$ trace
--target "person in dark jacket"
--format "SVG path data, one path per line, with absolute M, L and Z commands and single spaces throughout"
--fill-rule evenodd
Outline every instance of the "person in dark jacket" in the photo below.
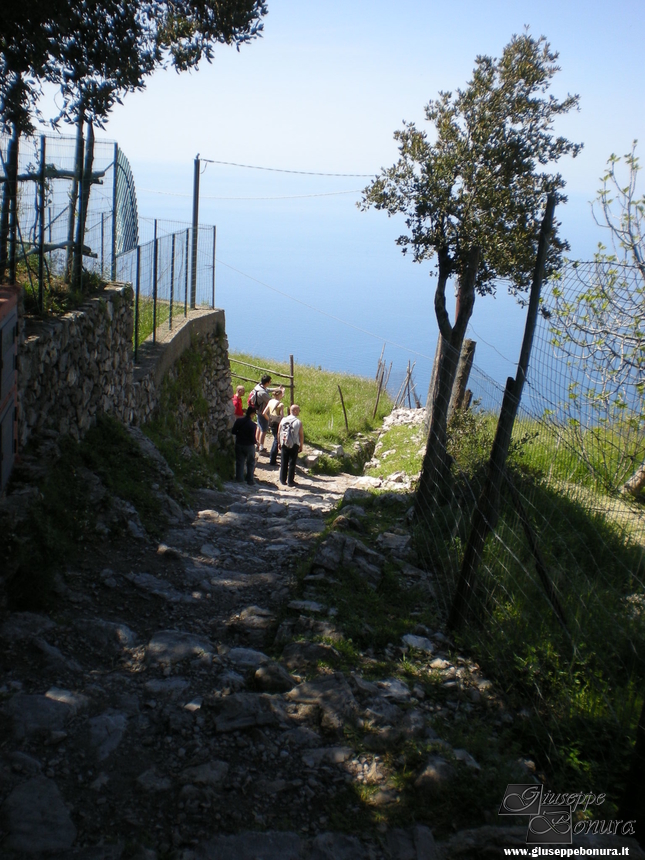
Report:
M 243 417 L 237 418 L 232 427 L 232 433 L 236 436 L 235 449 L 235 459 L 236 463 L 235 480 L 241 482 L 244 476 L 244 466 L 246 462 L 246 480 L 249 485 L 254 485 L 255 451 L 255 438 L 257 426 L 253 419 L 257 409 L 253 406 L 249 406 Z

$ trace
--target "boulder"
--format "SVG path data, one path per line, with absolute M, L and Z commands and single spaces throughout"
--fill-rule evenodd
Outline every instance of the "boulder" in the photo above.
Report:
M 63 852 L 71 848 L 76 838 L 76 830 L 56 783 L 52 780 L 41 776 L 35 776 L 14 789 L 2 806 L 1 813 L 4 828 L 9 835 L 3 844 L 6 849 L 24 853 L 30 855 L 58 851 Z

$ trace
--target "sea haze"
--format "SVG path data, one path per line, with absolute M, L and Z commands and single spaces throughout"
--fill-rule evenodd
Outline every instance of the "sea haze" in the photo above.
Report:
M 414 264 L 394 243 L 405 228 L 404 219 L 372 210 L 362 213 L 355 204 L 369 178 L 301 176 L 205 164 L 200 186 L 200 223 L 217 225 L 216 305 L 225 310 L 230 348 L 284 361 L 292 353 L 296 361 L 338 371 L 374 376 L 384 340 L 386 362 L 394 362 L 389 388 L 395 391 L 403 378 L 408 361 L 416 362 L 414 377 L 420 397 L 425 398 L 438 334 L 433 307 L 434 280 L 429 262 Z M 501 383 L 514 371 L 523 332 L 525 311 L 501 288 L 496 297 L 477 298 L 469 334 L 478 344 L 475 362 L 483 371 Z M 192 207 L 193 164 L 146 164 L 133 162 L 143 239 L 151 235 L 151 218 L 190 222 Z M 588 197 L 573 193 L 556 214 L 562 224 L 561 233 L 571 244 L 571 258 L 590 259 L 602 234 L 592 220 Z M 275 291 L 285 293 L 312 307 L 307 307 Z

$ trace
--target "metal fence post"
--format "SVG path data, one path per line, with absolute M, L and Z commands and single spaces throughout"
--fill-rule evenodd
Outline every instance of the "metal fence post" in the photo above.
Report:
M 118 144 L 114 143 L 113 174 L 112 203 L 112 223 L 111 252 L 111 279 L 116 281 L 116 261 L 117 239 L 117 185 L 118 155 L 119 149 Z
M 187 316 L 188 300 L 188 278 L 189 256 L 189 247 L 190 227 L 186 231 L 185 254 L 185 290 L 184 313 L 185 317 Z
M 192 239 L 191 268 L 191 289 L 190 304 L 191 308 L 196 308 L 197 270 L 198 230 L 199 196 L 200 166 L 199 154 L 195 157 L 194 168 L 193 205 L 192 222 L 192 228 L 193 232 Z
M 157 219 L 154 219 L 153 271 L 153 326 L 152 335 L 153 343 L 156 343 L 156 321 L 157 299 L 157 288 L 158 266 L 158 249 L 157 226 Z
M 101 277 L 104 277 L 104 248 L 105 226 L 105 214 L 103 211 L 101 214 Z
M 216 251 L 216 226 L 213 226 L 213 242 L 212 265 L 212 308 L 215 309 L 215 273 Z
M 170 284 L 170 296 L 169 319 L 169 329 L 172 330 L 172 317 L 174 293 L 175 265 L 175 243 L 176 235 L 173 231 L 171 238 L 171 261 Z
M 38 300 L 39 310 L 42 314 L 44 302 L 44 256 L 45 226 L 44 222 L 45 214 L 45 181 L 46 137 L 41 134 L 40 141 L 40 169 L 39 192 L 39 249 L 38 272 L 38 282 L 39 286 L 38 295 Z
M 140 260 L 141 246 L 138 245 L 136 251 L 136 282 L 135 307 L 134 358 L 135 364 L 137 360 L 139 332 L 139 309 L 140 287 Z

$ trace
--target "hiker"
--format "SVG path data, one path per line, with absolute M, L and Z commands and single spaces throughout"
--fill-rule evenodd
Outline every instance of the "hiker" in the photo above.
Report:
M 263 412 L 263 417 L 268 420 L 269 427 L 273 436 L 273 442 L 270 453 L 269 461 L 270 465 L 276 465 L 277 461 L 278 447 L 278 429 L 280 422 L 284 416 L 284 404 L 281 402 L 285 392 L 284 386 L 281 386 L 274 390 L 274 397 L 270 399 L 266 407 Z
M 263 412 L 272 396 L 266 387 L 271 381 L 271 375 L 265 374 L 251 392 L 249 396 L 248 405 L 253 405 L 257 412 L 256 445 L 260 453 L 266 453 L 266 449 L 264 445 L 265 438 L 268 427 L 268 421 L 263 417 Z
M 249 485 L 254 485 L 255 453 L 255 437 L 257 426 L 253 420 L 256 410 L 254 406 L 248 406 L 244 416 L 236 419 L 231 432 L 236 436 L 235 449 L 235 481 L 242 482 L 244 475 L 244 467 L 246 463 L 246 480 Z
M 280 483 L 292 487 L 296 486 L 295 481 L 295 472 L 298 452 L 302 452 L 304 443 L 304 433 L 302 423 L 298 417 L 300 410 L 299 405 L 293 404 L 290 408 L 290 414 L 281 420 L 278 431 L 278 448 L 281 452 Z
M 232 399 L 234 407 L 234 415 L 237 417 L 244 417 L 243 397 L 245 393 L 245 387 L 242 385 L 238 385 L 236 388 L 236 392 Z

